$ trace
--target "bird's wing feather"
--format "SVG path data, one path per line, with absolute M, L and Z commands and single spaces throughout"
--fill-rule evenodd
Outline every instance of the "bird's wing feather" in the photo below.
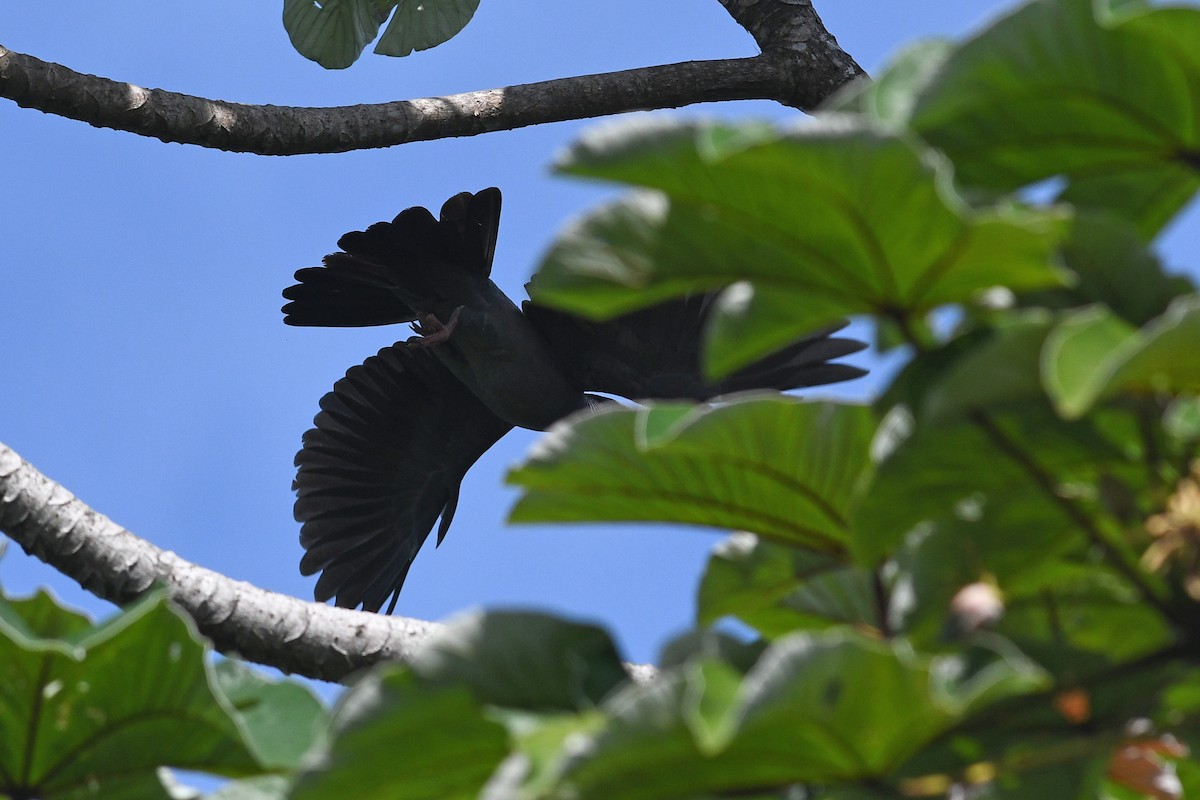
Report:
M 789 389 L 847 380 L 865 374 L 863 369 L 829 361 L 864 349 L 864 342 L 830 336 L 845 325 L 836 325 L 803 338 L 715 383 L 704 378 L 699 365 L 704 327 L 716 292 L 687 295 L 599 323 L 527 301 L 523 305 L 524 313 L 558 353 L 564 368 L 583 389 L 621 395 L 633 399 L 704 399 L 750 389 Z
M 439 544 L 451 522 L 463 477 L 472 464 L 510 428 L 477 400 L 427 349 L 409 347 L 400 343 L 384 349 L 361 365 L 352 368 L 321 401 L 321 409 L 297 456 L 295 517 L 302 525 L 300 539 L 306 551 L 301 563 L 301 574 L 322 573 L 314 592 L 318 600 L 336 599 L 336 605 L 377 611 L 391 595 L 393 605 L 413 560 L 440 515 Z

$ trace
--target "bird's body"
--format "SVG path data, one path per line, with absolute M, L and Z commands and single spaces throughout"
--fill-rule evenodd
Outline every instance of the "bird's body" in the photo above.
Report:
M 321 401 L 321 409 L 298 454 L 296 519 L 301 522 L 302 573 L 322 572 L 315 591 L 318 601 L 335 597 L 337 605 L 377 610 L 390 595 L 394 604 L 412 561 L 440 515 L 439 543 L 450 525 L 463 475 L 478 458 L 513 426 L 542 430 L 570 414 L 603 401 L 587 391 L 607 392 L 633 398 L 706 398 L 757 387 L 785 389 L 844 380 L 862 374 L 862 370 L 828 361 L 861 349 L 861 343 L 829 337 L 830 329 L 804 338 L 716 383 L 705 380 L 699 370 L 700 335 L 713 295 L 694 295 L 598 324 L 525 301 L 519 308 L 489 279 L 500 213 L 499 189 L 454 196 L 443 205 L 439 220 L 419 206 L 405 210 L 392 221 L 344 235 L 321 267 L 298 270 L 299 283 L 286 290 L 285 322 L 292 325 L 355 326 L 410 322 L 418 336 L 392 345 L 348 372 Z
M 495 284 L 487 280 L 487 286 L 450 314 L 454 321 L 445 340 L 431 346 L 433 354 L 498 417 L 511 425 L 536 430 L 544 430 L 558 420 L 587 406 L 584 392 L 570 382 L 559 363 L 559 359 L 521 311 Z

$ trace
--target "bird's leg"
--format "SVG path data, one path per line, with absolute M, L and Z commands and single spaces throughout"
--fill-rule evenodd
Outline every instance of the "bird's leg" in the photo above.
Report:
M 433 314 L 422 315 L 416 322 L 412 323 L 411 328 L 419 336 L 408 339 L 408 344 L 419 346 L 428 346 L 446 341 L 452 335 L 464 306 L 459 306 L 453 311 L 448 322 L 444 324 Z

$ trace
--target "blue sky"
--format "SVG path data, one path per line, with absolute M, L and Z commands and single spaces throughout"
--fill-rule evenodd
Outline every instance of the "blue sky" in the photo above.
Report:
M 293 329 L 282 325 L 280 293 L 296 268 L 317 264 L 342 233 L 392 216 L 408 205 L 436 206 L 456 192 L 500 185 L 506 198 L 493 278 L 515 297 L 561 224 L 613 192 L 609 188 L 549 174 L 553 156 L 595 121 L 563 124 L 350 154 L 269 158 L 170 144 L 26 110 L 0 100 L 0 172 L 5 190 L 0 218 L 0 299 L 5 331 L 5 390 L 0 393 L 0 439 L 88 503 L 135 533 L 198 564 L 269 589 L 309 598 L 314 580 L 298 575 L 298 526 L 292 519 L 292 459 L 321 397 L 349 367 L 408 333 L 402 329 Z M 339 105 L 428 96 L 677 61 L 754 55 L 754 43 L 713 0 L 613 0 L 603 3 L 485 0 L 468 29 L 444 46 L 403 59 L 370 56 L 346 71 L 328 72 L 293 52 L 280 23 L 280 3 L 87 3 L 9 0 L 0 5 L 0 42 L 18 51 L 118 80 L 233 101 L 287 105 Z M 663 526 L 507 527 L 503 521 L 516 495 L 501 484 L 505 468 L 518 461 L 537 435 L 520 430 L 491 450 L 469 473 L 453 528 L 439 551 L 426 547 L 410 574 L 397 613 L 434 620 L 473 606 L 542 608 L 608 625 L 630 660 L 652 661 L 666 638 L 690 624 L 698 576 L 719 532 Z M 869 71 L 916 37 L 965 34 L 1007 4 L 993 2 L 818 2 L 828 27 Z M 112 608 L 12 546 L 0 565 L 0 583 L 15 594 L 46 584 L 66 602 L 102 615 Z M 1194 207 L 1161 241 L 1167 263 L 1178 267 L 1197 249 L 1200 227 Z M 684 108 L 678 115 L 787 118 L 795 113 L 769 102 Z M 842 393 L 864 398 L 874 384 L 867 381 Z

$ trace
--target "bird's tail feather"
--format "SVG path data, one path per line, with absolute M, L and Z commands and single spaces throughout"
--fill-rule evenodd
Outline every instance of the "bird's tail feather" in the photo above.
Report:
M 285 289 L 284 296 L 289 302 L 283 308 L 286 324 L 301 326 L 356 327 L 415 321 L 422 308 L 446 300 L 456 273 L 465 272 L 486 278 L 490 273 L 497 232 L 501 200 L 499 189 L 489 188 L 474 194 L 465 192 L 446 200 L 437 219 L 424 207 L 412 207 L 400 213 L 393 221 L 376 223 L 366 230 L 347 233 L 337 241 L 341 251 L 324 257 L 323 267 L 302 268 L 295 275 L 298 283 Z
M 859 351 L 867 345 L 861 341 L 831 336 L 847 324 L 838 323 L 800 339 L 726 377 L 713 381 L 703 375 L 701 350 L 706 324 L 717 292 L 688 294 L 599 323 L 528 301 L 522 308 L 563 359 L 563 366 L 584 389 L 617 394 L 634 399 L 691 399 L 700 401 L 737 392 L 767 389 L 787 390 L 844 381 L 864 375 L 865 369 L 831 361 Z
M 859 352 L 866 347 L 866 343 L 852 339 L 832 337 L 831 334 L 845 327 L 847 323 L 839 323 L 801 339 L 749 365 L 718 382 L 718 395 L 757 389 L 772 389 L 785 390 L 829 384 L 853 379 L 866 374 L 866 370 L 851 365 L 831 362 L 836 359 Z

